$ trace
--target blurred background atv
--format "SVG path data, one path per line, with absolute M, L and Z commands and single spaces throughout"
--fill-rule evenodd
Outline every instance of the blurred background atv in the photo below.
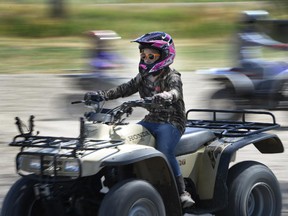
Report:
M 235 66 L 230 68 L 216 68 L 202 72 L 207 74 L 207 78 L 219 83 L 220 88 L 210 96 L 208 106 L 212 108 L 235 109 L 241 110 L 248 109 L 288 110 L 288 64 L 287 59 L 280 60 L 267 60 L 262 52 L 263 48 L 269 49 L 275 52 L 288 52 L 288 44 L 274 40 L 263 31 L 262 32 L 260 26 L 264 27 L 272 22 L 276 25 L 280 23 L 288 25 L 288 21 L 278 20 L 269 20 L 268 12 L 264 11 L 244 11 L 239 22 L 240 26 L 239 30 L 236 35 L 235 51 L 236 61 Z M 225 115 L 222 119 L 237 119 L 241 116 L 236 113 L 229 115 Z

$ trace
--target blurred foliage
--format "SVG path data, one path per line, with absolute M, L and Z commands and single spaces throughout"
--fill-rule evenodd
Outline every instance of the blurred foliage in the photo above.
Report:
M 116 31 L 122 38 L 121 43 L 121 55 L 127 59 L 137 63 L 138 59 L 136 45 L 128 42 L 144 33 L 157 30 L 166 31 L 173 36 L 177 49 L 177 58 L 174 66 L 181 71 L 190 70 L 188 71 L 214 66 L 227 66 L 230 61 L 229 57 L 231 46 L 229 39 L 236 28 L 235 23 L 242 10 L 254 10 L 259 9 L 259 4 L 243 4 L 235 6 L 230 5 L 224 7 L 214 5 L 213 7 L 184 5 L 186 4 L 172 6 L 163 4 L 159 6 L 146 4 L 140 5 L 122 5 L 92 4 L 99 1 L 104 3 L 115 2 L 128 2 L 129 0 L 111 0 L 107 1 L 97 0 L 83 0 L 91 4 L 82 4 L 80 0 L 66 0 L 67 13 L 65 17 L 61 19 L 49 18 L 50 9 L 46 0 L 14 0 L 14 3 L 1 3 L 6 0 L 0 0 L 0 47 L 1 51 L 0 73 L 64 73 L 73 71 L 77 72 L 78 68 L 87 69 L 88 59 L 84 57 L 86 53 L 88 42 L 83 36 L 83 32 L 90 30 L 101 30 L 108 29 Z M 142 0 L 131 0 L 132 3 L 145 2 Z M 158 2 L 178 2 L 178 0 L 170 1 L 158 0 Z M 154 1 L 146 0 L 145 4 Z M 182 2 L 192 2 L 186 0 Z M 133 69 L 137 67 L 133 64 Z
M 1 38 L 0 43 L 0 57 L 2 61 L 0 63 L 0 74 L 23 73 L 63 73 L 70 69 L 83 68 L 87 63 L 85 58 L 83 58 L 85 54 L 86 41 L 81 38 L 66 38 L 44 38 L 40 39 L 14 38 Z
M 92 4 L 101 4 L 120 3 L 118 4 L 127 3 L 155 3 L 155 0 L 66 0 L 67 3 L 71 3 Z M 231 0 L 157 0 L 157 3 L 197 3 L 216 2 L 231 2 Z M 50 2 L 47 0 L 1 0 L 0 3 L 9 3 L 13 2 L 18 3 L 34 3 L 38 4 L 41 3 L 45 3 Z M 255 0 L 235 0 L 232 2 L 255 2 Z
M 63 19 L 48 18 L 49 9 L 46 4 L 24 4 L 16 3 L 14 4 L 0 4 L 0 36 L 33 37 L 48 37 L 71 36 L 77 36 L 88 30 L 105 29 L 110 29 L 119 33 L 122 37 L 133 38 L 143 33 L 160 29 L 182 38 L 202 38 L 221 37 L 229 35 L 234 29 L 235 18 L 241 10 L 241 6 L 233 7 L 220 7 L 189 6 L 185 5 L 172 7 L 173 6 L 140 6 L 134 5 L 130 6 L 108 5 L 95 4 L 91 5 L 83 4 L 68 4 L 67 16 Z M 243 9 L 247 9 L 247 6 L 243 6 Z
M 59 38 L 40 38 L 36 39 L 10 38 L 0 38 L 0 57 L 2 61 L 0 61 L 0 74 L 39 73 L 79 73 L 89 69 L 89 58 L 87 58 L 87 52 L 90 47 L 89 41 L 82 37 L 63 37 Z M 173 65 L 176 68 L 181 71 L 192 71 L 197 69 L 206 68 L 209 66 L 221 67 L 229 65 L 229 59 L 225 58 L 229 55 L 230 46 L 225 39 L 198 39 L 194 40 L 188 39 L 175 39 L 175 43 L 177 50 L 177 56 Z M 136 72 L 138 60 L 138 53 L 137 44 L 129 42 L 131 40 L 119 40 L 115 45 L 115 50 L 128 64 L 121 70 Z

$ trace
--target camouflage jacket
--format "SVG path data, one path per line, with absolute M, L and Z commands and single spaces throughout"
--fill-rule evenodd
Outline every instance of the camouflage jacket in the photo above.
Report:
M 165 91 L 171 93 L 173 96 L 172 105 L 168 108 L 159 110 L 155 109 L 147 110 L 150 112 L 144 117 L 144 121 L 150 122 L 161 123 L 170 123 L 179 129 L 182 134 L 184 133 L 186 120 L 185 113 L 185 106 L 183 98 L 183 93 L 181 77 L 180 73 L 173 69 L 167 68 L 162 71 L 162 72 L 156 80 L 152 82 L 146 77 L 144 77 L 139 73 L 132 79 L 126 83 L 122 84 L 119 86 L 103 92 L 106 100 L 117 99 L 115 98 L 126 97 L 138 92 L 141 98 L 150 97 L 158 93 Z

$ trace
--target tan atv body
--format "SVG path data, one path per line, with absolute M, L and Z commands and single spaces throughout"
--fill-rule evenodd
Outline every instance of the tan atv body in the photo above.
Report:
M 182 209 L 177 186 L 172 170 L 165 156 L 155 148 L 157 145 L 156 140 L 150 132 L 141 125 L 133 123 L 129 124 L 123 123 L 122 116 L 131 114 L 131 107 L 146 107 L 157 106 L 149 101 L 137 101 L 125 102 L 121 106 L 110 110 L 98 109 L 85 115 L 86 119 L 80 120 L 80 134 L 78 138 L 60 137 L 53 137 L 33 135 L 33 118 L 30 119 L 30 131 L 24 134 L 18 118 L 17 123 L 21 135 L 16 136 L 10 145 L 21 147 L 16 159 L 17 172 L 22 176 L 12 187 L 5 198 L 1 212 L 1 216 L 61 216 L 71 215 L 84 216 L 131 216 L 140 214 L 146 216 L 156 215 L 163 216 L 180 216 L 186 213 L 211 213 L 217 216 L 244 215 L 252 216 L 259 215 L 264 212 L 271 216 L 281 216 L 281 194 L 278 181 L 270 169 L 264 165 L 254 161 L 244 161 L 231 166 L 238 150 L 252 143 L 261 153 L 280 153 L 284 151 L 283 144 L 277 135 L 263 132 L 279 127 L 271 113 L 266 112 L 234 111 L 243 116 L 243 121 L 229 122 L 217 121 L 217 115 L 227 114 L 232 111 L 216 110 L 188 110 L 186 130 L 176 147 L 175 154 L 185 181 L 186 190 L 191 193 L 196 203 L 192 208 Z M 258 115 L 267 116 L 273 121 L 261 122 L 254 122 L 244 121 L 247 115 Z M 189 116 L 201 112 L 212 114 L 212 120 L 194 119 Z M 17 203 L 12 208 L 11 203 Z

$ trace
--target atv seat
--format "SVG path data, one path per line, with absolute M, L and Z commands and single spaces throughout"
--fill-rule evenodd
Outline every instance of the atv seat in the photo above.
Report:
M 199 128 L 187 127 L 179 142 L 176 147 L 175 151 L 175 155 L 178 156 L 195 152 L 202 146 L 206 144 L 206 143 L 215 139 L 215 136 L 213 132 L 207 129 Z

